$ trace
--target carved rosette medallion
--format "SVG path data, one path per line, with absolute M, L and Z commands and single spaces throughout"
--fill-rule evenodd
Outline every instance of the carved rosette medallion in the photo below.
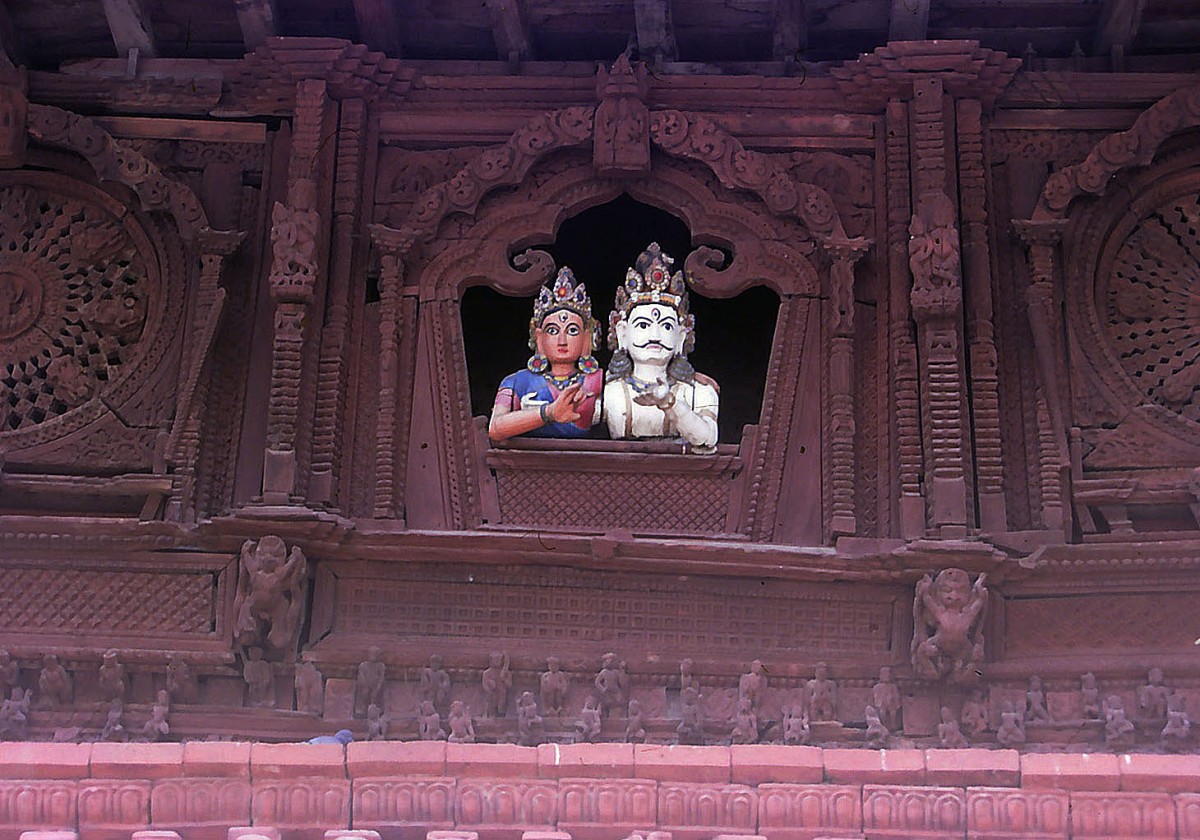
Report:
M 102 394 L 129 373 L 143 354 L 143 338 L 158 317 L 158 260 L 145 233 L 128 209 L 97 189 L 60 176 L 43 173 L 13 172 L 0 178 L 0 440 L 19 446 L 26 431 L 63 418 Z M 68 433 L 77 424 L 63 419 L 61 433 Z
M 1096 300 L 1101 330 L 1124 373 L 1145 399 L 1193 422 L 1200 422 L 1200 194 L 1193 193 L 1167 201 L 1149 211 L 1120 243 L 1108 270 L 1098 278 Z

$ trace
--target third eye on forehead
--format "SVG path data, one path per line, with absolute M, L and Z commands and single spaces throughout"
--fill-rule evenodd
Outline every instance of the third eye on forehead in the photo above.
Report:
M 637 313 L 632 319 L 633 326 L 643 328 L 651 326 L 654 323 L 673 326 L 677 323 L 677 319 L 673 311 L 669 309 L 662 310 L 657 307 L 653 307 L 648 311 L 644 310 Z

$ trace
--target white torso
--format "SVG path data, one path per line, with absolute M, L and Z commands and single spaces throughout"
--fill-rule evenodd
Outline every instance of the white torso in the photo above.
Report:
M 633 402 L 637 392 L 628 380 L 621 379 L 607 382 L 604 389 L 604 414 L 610 435 L 614 439 L 669 437 L 679 437 L 678 430 L 673 428 L 664 411 L 655 406 L 646 406 Z M 691 383 L 678 382 L 673 385 L 671 390 L 677 400 L 697 414 L 710 417 L 715 421 L 718 415 L 719 399 L 716 389 L 705 383 L 695 381 Z

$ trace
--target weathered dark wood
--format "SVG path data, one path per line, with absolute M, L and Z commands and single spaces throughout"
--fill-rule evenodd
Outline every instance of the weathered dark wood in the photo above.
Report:
M 673 61 L 678 59 L 678 50 L 674 34 L 670 4 L 670 0 L 634 0 L 634 7 L 638 47 L 641 58 L 652 62 Z
M 1097 26 L 1094 47 L 1096 54 L 1107 55 L 1117 46 L 1124 54 L 1131 47 L 1138 31 L 1147 0 L 1105 0 Z
M 393 4 L 393 0 L 354 0 L 354 9 L 359 31 L 359 40 L 373 50 L 381 51 L 392 57 L 401 57 L 401 31 L 397 11 Z
M 239 24 L 243 34 L 243 38 L 247 51 L 251 51 L 264 43 L 266 38 L 278 35 L 278 13 L 275 0 L 235 0 L 235 6 Z
M 772 40 L 773 58 L 787 62 L 798 61 L 808 46 L 807 13 L 806 0 L 775 0 Z
M 0 4 L 0 49 L 14 65 L 25 64 L 27 60 L 21 40 L 6 6 Z
M 892 0 L 888 41 L 912 41 L 925 40 L 927 36 L 931 0 Z
M 492 30 L 499 59 L 508 62 L 513 71 L 520 62 L 533 58 L 533 40 L 523 0 L 484 0 L 491 18 Z
M 135 48 L 140 58 L 154 57 L 158 55 L 158 49 L 149 17 L 142 0 L 102 0 L 103 9 L 110 29 L 115 47 L 120 55 L 125 55 Z

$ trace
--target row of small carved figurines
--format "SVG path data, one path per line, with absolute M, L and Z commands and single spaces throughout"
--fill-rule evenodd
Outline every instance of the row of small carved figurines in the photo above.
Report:
M 803 682 L 799 702 L 781 707 L 779 719 L 768 719 L 762 712 L 769 681 L 763 662 L 755 660 L 737 682 L 737 705 L 731 721 L 706 720 L 701 704 L 701 685 L 690 658 L 680 663 L 678 719 L 649 721 L 639 700 L 631 697 L 626 663 L 610 652 L 605 655 L 577 718 L 564 720 L 564 707 L 571 678 L 552 656 L 538 679 L 539 692 L 523 691 L 516 704 L 516 743 L 532 745 L 553 739 L 586 742 L 621 739 L 619 724 L 624 721 L 624 741 L 671 740 L 679 744 L 780 742 L 788 745 L 859 739 L 861 726 L 845 730 L 837 718 L 838 688 L 825 663 L 817 663 L 813 679 Z M 1106 746 L 1115 750 L 1132 749 L 1138 730 L 1118 694 L 1103 698 L 1093 673 L 1080 678 L 1081 720 L 1057 721 L 1052 718 L 1040 677 L 1030 677 L 1023 710 L 1013 701 L 1004 701 L 993 740 L 1004 747 L 1019 748 L 1027 742 L 1026 726 L 1102 724 Z M 166 667 L 166 688 L 160 690 L 140 733 L 127 731 L 123 712 L 129 680 L 116 650 L 106 651 L 96 674 L 99 696 L 108 709 L 99 736 L 102 740 L 124 740 L 133 735 L 159 741 L 170 734 L 169 714 L 172 700 L 194 704 L 198 696 L 197 680 L 186 660 L 175 656 Z M 434 654 L 420 674 L 420 700 L 413 716 L 405 716 L 404 737 L 411 737 L 414 718 L 417 739 L 468 743 L 476 741 L 476 719 L 461 698 L 450 701 L 451 681 L 441 656 Z M 1190 725 L 1184 696 L 1165 685 L 1161 669 L 1150 668 L 1146 684 L 1136 690 L 1137 718 L 1143 732 L 1155 732 L 1165 750 L 1185 750 L 1190 744 Z M 379 648 L 372 646 L 354 673 L 355 708 L 366 717 L 367 740 L 386 740 L 391 723 L 385 712 L 386 667 Z M 901 732 L 903 712 L 899 688 L 887 666 L 882 668 L 863 713 L 866 727 L 860 738 L 870 747 L 888 747 Z M 508 656 L 494 652 L 480 676 L 488 740 L 512 740 L 512 726 L 499 725 L 507 716 L 513 679 Z M 942 706 L 936 743 L 946 748 L 963 748 L 992 729 L 983 688 L 975 688 L 962 701 L 959 713 Z M 20 663 L 0 649 L 0 680 L 9 696 L 0 706 L 0 740 L 26 738 L 33 690 L 20 688 Z M 275 706 L 275 669 L 256 648 L 249 651 L 243 665 L 247 705 L 267 708 Z M 69 706 L 73 688 L 72 677 L 53 654 L 46 654 L 37 679 L 40 707 Z M 295 668 L 296 709 L 318 715 L 324 704 L 325 680 L 312 662 L 299 662 Z M 605 732 L 604 719 L 613 719 L 619 730 Z

